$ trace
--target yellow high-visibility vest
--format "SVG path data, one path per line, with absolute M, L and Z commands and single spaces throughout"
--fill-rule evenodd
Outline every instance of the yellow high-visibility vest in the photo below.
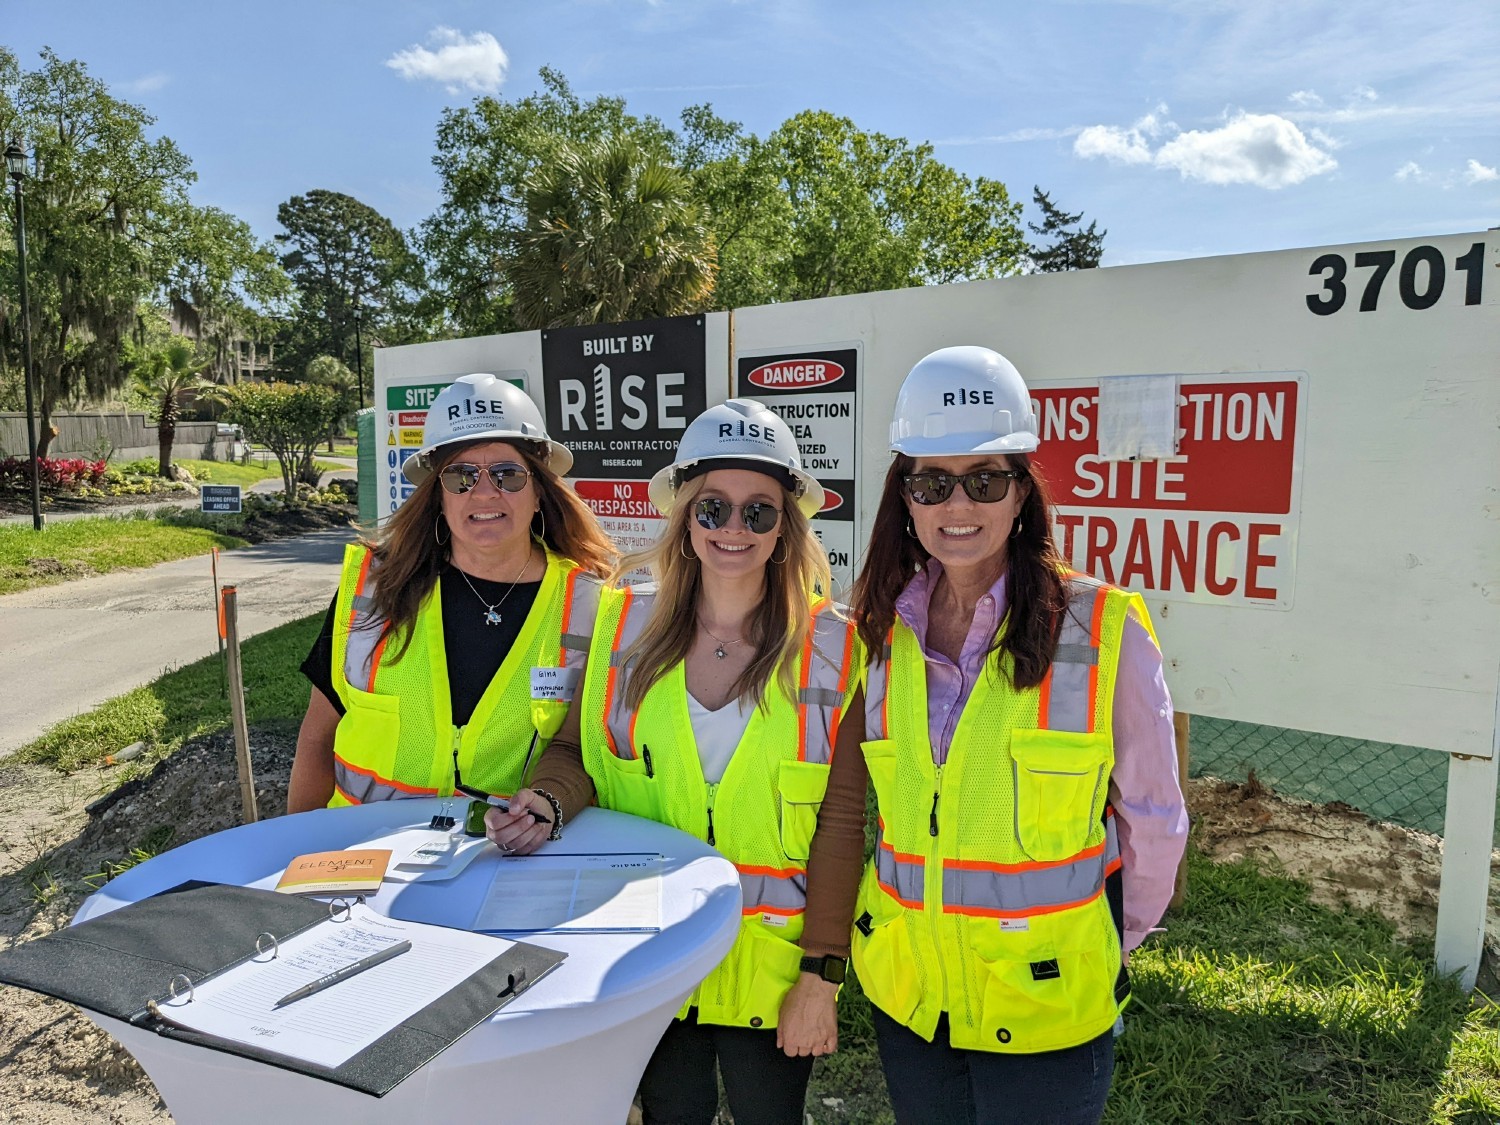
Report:
M 335 613 L 331 678 L 345 709 L 335 734 L 333 807 L 403 797 L 453 794 L 454 749 L 465 785 L 507 796 L 522 784 L 520 772 L 535 738 L 533 761 L 560 727 L 583 669 L 600 583 L 571 561 L 549 552 L 540 589 L 514 644 L 463 728 L 454 726 L 442 624 L 440 579 L 418 610 L 410 644 L 398 662 L 387 659 L 387 648 L 395 640 L 366 589 L 380 577 L 372 552 L 356 544 L 346 549 Z
M 689 716 L 683 664 L 676 665 L 649 690 L 637 712 L 626 711 L 621 702 L 631 669 L 623 658 L 655 608 L 654 586 L 639 586 L 603 592 L 581 705 L 583 760 L 595 784 L 600 805 L 669 824 L 714 845 L 739 871 L 743 903 L 740 933 L 728 956 L 698 987 L 683 1008 L 697 1007 L 699 1022 L 762 1028 L 776 1027 L 781 1002 L 799 975 L 808 857 L 840 724 L 857 684 L 864 657 L 855 630 L 825 603 L 815 606 L 813 623 L 793 670 L 798 688 L 796 702 L 787 698 L 773 672 L 763 707 L 756 708 L 720 782 L 705 782 Z
M 1086 1042 L 1113 1026 L 1130 990 L 1121 955 L 1121 922 L 1113 915 L 1105 885 L 1119 876 L 1119 849 L 1107 792 L 1113 762 L 1112 709 L 1123 627 L 1131 614 L 1155 637 L 1141 597 L 1070 573 L 1067 612 L 1052 666 L 1040 687 L 1019 692 L 1012 686 L 1009 657 L 992 654 L 964 706 L 944 765 L 935 767 L 929 734 L 924 657 L 914 633 L 898 620 L 891 632 L 888 657 L 867 674 L 865 756 L 880 806 L 876 848 L 861 886 L 852 955 L 864 991 L 884 1012 L 930 1041 L 945 1011 L 954 1047 L 1012 1053 L 1049 1052 Z

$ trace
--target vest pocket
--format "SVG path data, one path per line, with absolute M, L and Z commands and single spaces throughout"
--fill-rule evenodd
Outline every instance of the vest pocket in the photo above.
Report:
M 648 775 L 646 764 L 643 758 L 622 758 L 606 751 L 600 756 L 603 763 L 604 783 L 601 789 L 601 803 L 612 809 L 655 820 L 663 820 L 660 809 L 660 794 L 653 777 Z
M 371 693 L 346 685 L 342 697 L 346 710 L 336 727 L 334 741 L 336 789 L 335 800 L 341 791 L 356 802 L 387 799 L 395 795 L 382 783 L 395 781 L 396 758 L 400 734 L 400 699 L 396 696 Z M 426 783 L 425 775 L 419 779 L 406 779 L 413 783 Z
M 1119 1015 L 1113 987 L 1119 970 L 1118 958 L 1108 964 L 1113 945 L 1102 929 L 1102 915 L 1096 903 L 1079 910 L 1031 917 L 1029 932 L 1002 933 L 993 919 L 970 919 L 971 953 L 978 958 L 966 976 L 977 984 L 981 1000 L 978 1027 L 953 1028 L 953 1046 L 990 1051 L 1030 1053 L 1060 1049 L 1082 1043 L 1106 1030 Z
M 903 1025 L 909 1024 L 920 1003 L 924 967 L 916 957 L 908 927 L 908 911 L 879 888 L 872 866 L 867 868 L 856 907 L 856 918 L 869 914 L 868 927 L 855 926 L 852 936 L 852 959 L 862 988 L 869 1000 Z
M 811 841 L 817 825 L 817 814 L 826 792 L 830 767 L 818 763 L 795 761 L 782 761 L 779 766 L 778 784 L 781 843 L 782 851 L 788 859 L 803 861 L 809 858 Z
M 897 742 L 891 738 L 861 742 L 861 749 L 866 761 L 867 769 L 876 793 L 878 808 L 890 810 L 900 807 L 895 790 L 895 779 L 897 764 Z
M 737 1025 L 763 1029 L 777 1027 L 780 1005 L 800 974 L 801 946 L 771 931 L 759 923 L 742 925 L 739 940 L 729 956 L 738 960 L 737 980 L 750 983 L 738 989 L 737 1006 L 731 1022 Z
M 1084 848 L 1089 835 L 1102 813 L 1107 779 L 1107 765 L 1112 759 L 1112 741 L 1107 735 L 1047 730 L 1014 729 L 1011 736 L 1011 753 L 1015 766 L 1016 829 L 1023 849 L 1036 861 L 1055 861 L 1069 858 Z

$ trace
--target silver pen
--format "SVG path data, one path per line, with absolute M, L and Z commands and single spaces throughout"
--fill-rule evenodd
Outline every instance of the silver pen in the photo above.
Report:
M 402 940 L 384 949 L 344 966 L 295 989 L 275 1002 L 273 1010 L 313 995 L 329 987 L 408 951 L 412 948 L 411 940 Z

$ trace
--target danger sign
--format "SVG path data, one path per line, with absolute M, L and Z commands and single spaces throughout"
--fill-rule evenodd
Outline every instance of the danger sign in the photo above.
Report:
M 1097 380 L 1074 384 L 1038 383 L 1032 387 L 1041 443 L 1035 458 L 1051 488 L 1056 507 L 1056 533 L 1061 551 L 1075 569 L 1162 600 L 1203 601 L 1281 609 L 1291 608 L 1299 507 L 1304 374 L 1184 375 L 1177 380 L 1177 455 L 1149 460 L 1105 460 L 1099 456 Z

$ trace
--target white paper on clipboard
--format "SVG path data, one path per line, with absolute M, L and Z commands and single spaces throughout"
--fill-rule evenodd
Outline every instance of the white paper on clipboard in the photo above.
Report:
M 496 874 L 471 926 L 476 931 L 511 934 L 554 932 L 653 932 L 661 930 L 662 855 L 655 853 L 549 853 L 508 859 L 496 865 Z

